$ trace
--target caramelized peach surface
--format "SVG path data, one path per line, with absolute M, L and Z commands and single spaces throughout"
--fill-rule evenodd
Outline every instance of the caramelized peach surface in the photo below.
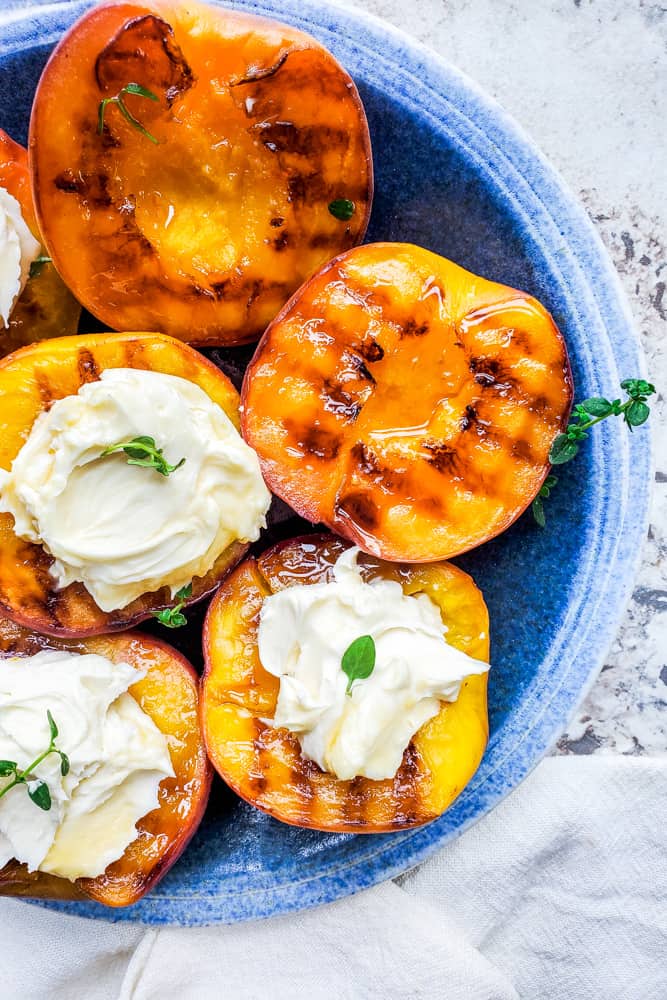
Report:
M 190 664 L 175 649 L 153 637 L 131 632 L 120 635 L 103 635 L 83 640 L 59 640 L 34 634 L 7 619 L 0 618 L 0 671 L 3 657 L 32 655 L 42 649 L 52 648 L 81 653 L 95 653 L 146 670 L 146 676 L 130 688 L 130 692 L 167 738 L 175 777 L 162 780 L 159 791 L 159 807 L 139 821 L 137 838 L 129 845 L 120 859 L 108 866 L 103 874 L 93 879 L 69 880 L 38 872 L 29 872 L 25 866 L 12 861 L 0 870 L 0 895 L 70 899 L 92 899 L 111 907 L 125 906 L 135 902 L 151 889 L 176 861 L 195 832 L 204 812 L 210 788 L 212 771 L 207 759 L 198 721 L 198 679 Z
M 121 367 L 146 369 L 182 377 L 198 384 L 238 427 L 238 394 L 224 374 L 200 354 L 181 342 L 162 335 L 124 333 L 68 337 L 32 345 L 0 361 L 0 467 L 9 469 L 37 417 L 52 401 L 77 392 L 84 383 L 98 379 L 104 369 Z M 122 629 L 150 616 L 152 612 L 173 603 L 168 588 L 152 594 L 143 595 L 121 610 L 108 613 L 102 612 L 82 584 L 75 583 L 58 592 L 48 571 L 53 559 L 41 546 L 23 540 L 14 535 L 12 515 L 0 513 L 0 610 L 17 622 L 50 635 L 90 635 Z M 206 576 L 194 579 L 191 601 L 198 600 L 213 590 L 226 573 L 243 555 L 248 546 L 236 541 L 223 552 Z
M 89 11 L 62 39 L 48 63 L 37 90 L 31 124 L 30 143 L 36 205 L 44 238 L 61 274 L 85 306 L 113 329 L 157 329 L 198 345 L 240 344 L 258 336 L 301 282 L 336 253 L 364 238 L 372 194 L 372 165 L 366 116 L 352 79 L 317 41 L 293 28 L 250 15 L 183 0 L 149 0 L 145 3 L 102 4 Z M 126 93 L 125 106 L 146 131 L 132 127 L 114 102 L 105 106 L 103 134 L 97 133 L 100 101 L 115 97 L 129 83 L 138 84 L 159 99 Z M 354 202 L 354 215 L 341 221 L 329 211 L 329 204 L 341 198 Z
M 411 245 L 386 243 L 361 246 L 335 259 L 305 284 L 269 327 L 247 371 L 242 396 L 244 436 L 259 454 L 267 485 L 309 521 L 321 522 L 379 557 L 415 562 L 439 560 L 467 550 L 504 531 L 534 499 L 549 469 L 549 445 L 567 423 L 573 387 L 564 342 L 551 317 L 536 300 L 517 290 L 479 278 L 429 251 Z
M 29 280 L 12 313 L 8 330 L 0 328 L 0 355 L 4 355 L 34 341 L 52 337 L 76 334 L 81 308 L 65 285 L 52 264 L 45 262 L 37 275 Z M 36 239 L 42 239 L 35 216 L 29 172 L 27 151 L 0 129 L 0 186 L 6 189 L 20 204 L 23 217 Z
M 331 580 L 333 563 L 349 544 L 333 536 L 315 535 L 280 543 L 256 559 L 247 559 L 226 579 L 210 605 L 204 632 L 205 671 L 201 702 L 202 729 L 211 761 L 227 783 L 246 800 L 283 822 L 316 829 L 364 833 L 393 831 L 422 824 L 440 815 L 462 790 L 477 769 L 488 738 L 486 674 L 466 678 L 456 703 L 442 703 L 440 713 L 419 730 L 406 750 L 401 767 L 393 779 L 378 781 L 360 777 L 343 782 L 302 755 L 296 736 L 285 729 L 275 729 L 262 720 L 274 714 L 280 681 L 265 671 L 258 658 L 257 633 L 260 609 L 266 596 L 286 587 Z M 406 594 L 424 592 L 439 606 L 450 643 L 473 657 L 489 661 L 488 613 L 482 595 L 468 575 L 447 562 L 422 567 L 391 564 L 366 556 L 361 560 L 368 579 L 377 576 L 398 581 Z

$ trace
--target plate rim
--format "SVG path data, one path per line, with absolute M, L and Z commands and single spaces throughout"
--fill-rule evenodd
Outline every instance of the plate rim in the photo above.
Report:
M 489 812 L 527 776 L 553 744 L 596 679 L 629 600 L 642 554 L 651 497 L 652 435 L 648 427 L 630 443 L 627 435 L 613 435 L 615 458 L 622 457 L 617 536 L 613 543 L 609 570 L 589 618 L 597 624 L 595 652 L 585 655 L 566 709 L 557 711 L 557 693 L 571 677 L 564 675 L 541 714 L 523 736 L 535 738 L 535 726 L 540 725 L 539 745 L 517 763 L 518 742 L 496 767 L 500 767 L 509 756 L 516 762 L 510 779 L 488 796 L 482 808 L 465 817 L 457 826 L 438 835 L 432 824 L 401 834 L 384 836 L 378 848 L 302 880 L 213 896 L 156 892 L 127 910 L 112 913 L 97 903 L 38 903 L 64 912 L 102 919 L 165 924 L 231 923 L 320 905 L 395 876 L 419 863 Z M 483 138 L 497 147 L 509 165 L 541 202 L 553 222 L 567 223 L 568 235 L 562 235 L 578 266 L 592 306 L 607 334 L 608 369 L 617 371 L 616 360 L 628 359 L 639 376 L 647 373 L 638 335 L 621 284 L 595 227 L 568 186 L 521 126 L 471 78 L 431 49 L 376 16 L 341 3 L 324 0 L 283 0 L 275 12 L 275 0 L 212 0 L 222 7 L 245 10 L 319 32 L 365 29 L 374 42 L 385 42 L 382 53 L 369 47 L 367 51 L 383 58 L 394 70 L 415 77 L 441 99 L 449 87 L 484 120 Z M 0 22 L 0 56 L 52 42 L 55 36 L 29 37 L 43 17 L 82 11 L 94 4 L 88 0 L 63 0 L 10 10 L 8 18 Z M 595 439 L 592 450 L 598 462 L 603 454 L 603 442 Z M 549 210 L 537 187 L 548 189 L 553 199 Z M 554 638 L 571 647 L 573 639 L 562 631 Z M 480 127 L 473 117 L 454 105 L 471 126 Z M 392 62 L 386 51 L 401 55 L 400 63 Z M 633 509 L 628 504 L 630 485 L 633 489 Z M 473 778 L 468 794 L 480 786 Z M 577 253 L 572 250 L 572 243 L 582 244 Z M 632 477 L 630 473 L 630 444 L 632 448 Z M 25 44 L 16 44 L 23 32 Z M 621 566 L 624 574 L 611 574 Z M 328 13 L 328 28 L 322 27 Z

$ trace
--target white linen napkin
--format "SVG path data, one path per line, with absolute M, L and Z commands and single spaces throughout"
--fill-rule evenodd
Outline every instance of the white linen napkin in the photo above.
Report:
M 333 904 L 298 914 L 228 927 L 150 929 L 71 918 L 16 901 L 1 900 L 2 965 L 0 995 L 5 1000 L 295 1000 L 376 1000 L 515 1000 L 665 1000 L 667 996 L 667 759 L 594 756 L 547 758 L 512 795 L 470 830 L 411 874 Z

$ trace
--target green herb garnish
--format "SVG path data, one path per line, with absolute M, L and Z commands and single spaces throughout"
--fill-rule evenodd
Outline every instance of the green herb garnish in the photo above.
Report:
M 35 278 L 40 274 L 45 264 L 52 262 L 52 257 L 40 255 L 31 262 L 29 272 L 29 278 Z
M 103 99 L 99 104 L 98 115 L 98 134 L 102 135 L 104 130 L 104 122 L 106 109 L 109 104 L 116 105 L 121 113 L 130 124 L 138 131 L 156 145 L 159 141 L 134 117 L 125 104 L 124 95 L 128 94 L 140 96 L 155 102 L 160 100 L 152 91 L 136 83 L 132 82 L 122 88 L 115 96 Z
M 354 640 L 348 647 L 342 657 L 341 666 L 348 679 L 345 695 L 351 696 L 353 681 L 366 679 L 371 675 L 375 667 L 376 655 L 376 649 L 374 639 L 369 635 L 363 635 Z
M 182 609 L 192 594 L 192 583 L 189 583 L 178 591 L 175 596 L 178 602 L 174 607 L 157 612 L 153 612 L 153 616 L 163 625 L 169 628 L 176 628 L 181 627 L 187 624 L 187 617 L 182 613 Z
M 9 760 L 0 760 L 0 777 L 9 777 L 13 775 L 12 780 L 0 790 L 0 799 L 12 788 L 20 784 L 25 784 L 30 800 L 41 809 L 47 811 L 51 808 L 52 802 L 49 788 L 46 782 L 34 776 L 32 772 L 48 756 L 54 752 L 60 756 L 60 770 L 63 777 L 69 773 L 70 765 L 68 756 L 54 745 L 58 734 L 58 729 L 51 712 L 47 710 L 47 716 L 50 733 L 50 743 L 46 750 L 42 753 L 23 770 L 19 770 L 17 763 Z
M 547 499 L 550 495 L 552 488 L 556 485 L 558 481 L 557 477 L 553 475 L 548 475 L 532 505 L 532 509 L 533 517 L 540 527 L 545 527 L 546 521 L 543 506 L 543 499 Z
M 169 464 L 164 457 L 163 449 L 157 448 L 155 440 L 148 436 L 139 436 L 129 441 L 120 442 L 105 449 L 100 456 L 104 457 L 123 450 L 128 457 L 128 464 L 154 469 L 160 474 L 166 477 L 179 468 L 185 463 L 186 459 L 182 457 L 176 465 Z
M 630 431 L 646 422 L 650 414 L 650 409 L 645 400 L 656 392 L 654 385 L 642 379 L 633 379 L 622 380 L 621 386 L 627 393 L 628 399 L 623 402 L 618 398 L 612 401 L 601 397 L 594 397 L 585 400 L 574 407 L 573 416 L 565 432 L 558 435 L 553 442 L 549 454 L 549 460 L 552 465 L 561 465 L 570 461 L 578 454 L 579 442 L 586 438 L 591 427 L 610 416 L 622 416 Z M 549 475 L 532 504 L 532 512 L 536 522 L 543 528 L 546 523 L 542 501 L 550 496 L 550 492 L 557 482 L 557 477 Z
M 329 204 L 328 207 L 329 212 L 337 219 L 341 221 L 348 221 L 353 215 L 355 211 L 355 204 L 353 201 L 346 199 L 336 199 Z

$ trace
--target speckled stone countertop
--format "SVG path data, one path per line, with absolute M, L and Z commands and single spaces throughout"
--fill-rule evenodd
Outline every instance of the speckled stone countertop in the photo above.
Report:
M 513 115 L 547 155 L 585 205 L 615 263 L 644 343 L 649 376 L 660 392 L 652 413 L 656 467 L 652 515 L 641 568 L 630 605 L 599 678 L 558 744 L 556 753 L 569 754 L 613 752 L 625 754 L 658 754 L 667 752 L 667 411 L 664 395 L 667 384 L 667 260 L 665 241 L 667 206 L 667 133 L 664 126 L 664 96 L 667 86 L 667 7 L 647 0 L 458 0 L 358 0 L 354 5 L 380 16 L 414 36 L 473 77 Z

